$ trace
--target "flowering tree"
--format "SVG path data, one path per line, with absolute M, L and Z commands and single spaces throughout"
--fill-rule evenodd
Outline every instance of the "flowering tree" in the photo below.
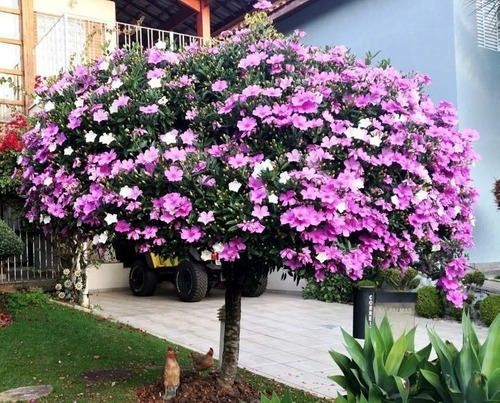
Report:
M 164 42 L 144 52 L 137 49 L 113 51 L 90 66 L 78 66 L 51 84 L 38 87 L 42 107 L 37 124 L 25 137 L 26 146 L 22 161 L 28 219 L 39 222 L 45 231 L 91 238 L 95 244 L 103 244 L 118 236 L 135 241 L 142 252 L 153 251 L 163 255 L 185 257 L 189 248 L 197 247 L 203 259 L 210 259 L 213 250 L 219 253 L 226 282 L 226 330 L 221 383 L 229 387 L 234 380 L 238 356 L 242 288 L 273 267 L 285 267 L 301 276 L 308 274 L 320 281 L 330 273 L 342 273 L 354 280 L 362 278 L 364 269 L 407 268 L 417 262 L 438 272 L 441 286 L 457 306 L 464 300 L 459 280 L 467 270 L 463 250 L 471 245 L 472 203 L 477 193 L 470 187 L 469 165 L 475 158 L 470 142 L 477 136 L 474 131 L 457 132 L 455 111 L 449 103 L 434 105 L 421 89 L 429 80 L 424 75 L 406 76 L 392 68 L 372 67 L 354 59 L 343 46 L 324 50 L 301 45 L 299 33 L 289 38 L 280 37 L 267 23 L 261 13 L 248 18 L 251 28 L 238 31 L 213 47 L 192 47 L 178 54 L 165 49 Z

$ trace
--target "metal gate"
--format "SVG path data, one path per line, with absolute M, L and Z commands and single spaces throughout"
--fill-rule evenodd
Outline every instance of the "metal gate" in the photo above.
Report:
M 13 257 L 0 261 L 0 284 L 13 283 L 20 283 L 43 280 L 49 280 L 59 277 L 59 266 L 57 256 L 50 238 L 44 236 L 39 232 L 35 231 L 24 225 L 24 221 L 20 217 L 20 213 L 16 212 L 16 206 L 20 203 L 13 201 L 12 203 L 0 202 L 0 218 L 5 221 L 24 242 L 24 250 L 21 255 Z

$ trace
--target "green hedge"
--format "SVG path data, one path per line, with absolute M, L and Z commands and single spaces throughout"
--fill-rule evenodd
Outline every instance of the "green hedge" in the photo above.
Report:
M 480 302 L 480 311 L 481 319 L 488 327 L 492 323 L 500 312 L 500 295 L 488 295 L 485 299 Z
M 24 246 L 23 242 L 21 240 L 4 221 L 0 220 L 0 260 L 4 259 L 8 257 L 19 255 L 23 252 Z
M 443 300 L 438 289 L 433 286 L 425 286 L 418 290 L 416 307 L 415 308 L 418 315 L 426 318 L 430 318 L 443 317 L 444 313 L 444 307 Z

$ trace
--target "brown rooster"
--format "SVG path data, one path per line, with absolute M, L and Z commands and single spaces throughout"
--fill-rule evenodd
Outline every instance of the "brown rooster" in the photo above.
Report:
M 211 369 L 213 367 L 214 363 L 213 357 L 214 351 L 211 347 L 205 355 L 196 352 L 192 352 L 189 357 L 191 357 L 194 369 L 198 372 L 205 370 Z
M 164 370 L 164 379 L 165 395 L 164 400 L 167 401 L 173 399 L 176 395 L 177 388 L 180 384 L 180 376 L 181 372 L 179 364 L 177 363 L 174 351 L 171 347 L 168 347 L 167 355 Z

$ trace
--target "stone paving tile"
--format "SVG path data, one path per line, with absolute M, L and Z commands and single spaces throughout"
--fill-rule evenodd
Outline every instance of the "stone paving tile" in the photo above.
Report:
M 302 299 L 300 295 L 268 292 L 258 298 L 243 298 L 242 303 L 242 328 L 240 348 L 240 365 L 253 372 L 270 377 L 289 385 L 303 389 L 324 397 L 335 397 L 340 388 L 327 377 L 340 372 L 327 351 L 333 350 L 346 354 L 340 330 L 341 326 L 348 332 L 352 332 L 352 306 Z M 217 318 L 217 310 L 224 304 L 223 291 L 215 289 L 203 301 L 193 304 L 180 302 L 171 286 L 159 288 L 155 296 L 144 298 L 133 297 L 127 290 L 91 294 L 91 304 L 98 304 L 102 309 L 94 312 L 99 315 L 112 318 L 150 332 L 170 341 L 203 353 L 210 347 L 214 348 L 216 357 L 218 357 L 220 323 Z M 447 339 L 459 346 L 462 342 L 461 328 L 459 323 L 441 320 L 437 321 L 417 318 L 416 348 L 421 348 L 428 344 L 426 327 L 433 327 L 443 339 Z M 478 339 L 485 340 L 487 333 L 486 327 L 477 326 Z

